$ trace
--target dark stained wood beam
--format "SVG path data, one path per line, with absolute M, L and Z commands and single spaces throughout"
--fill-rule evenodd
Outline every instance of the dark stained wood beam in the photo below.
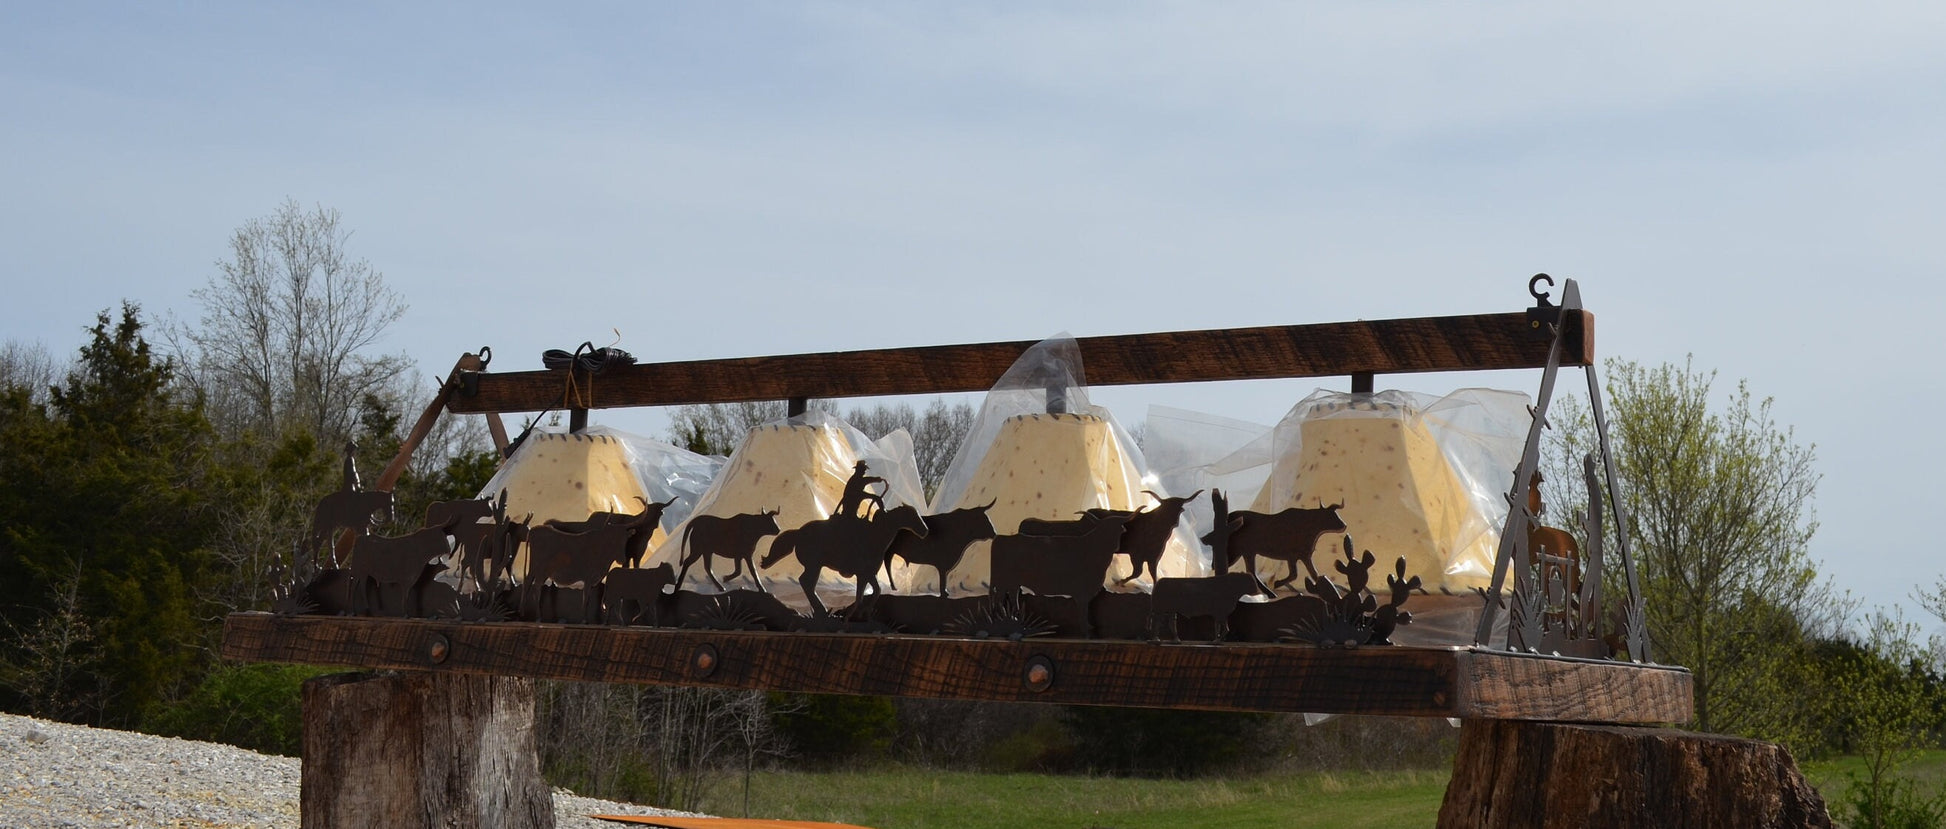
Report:
M 1522 313 L 1510 313 L 1079 338 L 1087 384 L 1097 386 L 1254 379 L 1541 368 L 1551 340 Z M 520 412 L 554 409 L 599 408 L 986 391 L 1034 341 L 1021 341 L 646 364 L 614 368 L 576 383 L 576 399 L 569 400 L 566 370 L 477 374 L 448 404 L 455 413 Z M 1594 359 L 1593 316 L 1586 311 L 1565 311 L 1564 365 L 1587 365 Z
M 1691 675 L 1680 669 L 1457 649 L 1390 647 L 1322 649 L 1301 645 L 1181 645 L 1118 641 L 953 639 L 943 637 L 741 632 L 514 623 L 479 623 L 242 613 L 227 617 L 222 654 L 227 659 L 512 676 L 597 682 L 678 685 L 823 693 L 1212 710 L 1308 712 L 1637 724 L 1684 722 L 1692 716 Z

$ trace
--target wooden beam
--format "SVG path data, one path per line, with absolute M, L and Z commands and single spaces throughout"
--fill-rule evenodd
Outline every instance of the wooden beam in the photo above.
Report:
M 1467 649 L 1387 647 L 1330 650 L 1298 645 L 1182 645 L 1119 641 L 953 639 L 944 637 L 741 632 L 519 623 L 479 623 L 242 613 L 227 617 L 222 656 L 238 660 L 439 671 L 582 681 L 701 686 L 802 692 L 1210 710 L 1271 711 L 1621 723 L 1683 723 L 1692 713 L 1690 675 L 1682 669 L 1549 658 Z
M 1513 313 L 1079 338 L 1087 384 L 1095 386 L 1206 381 L 1538 368 L 1544 366 L 1550 340 L 1519 313 Z M 986 391 L 1034 341 L 1024 341 L 647 364 L 612 368 L 576 385 L 580 400 L 568 400 L 565 370 L 478 374 L 477 389 L 454 395 L 448 406 L 456 413 L 519 412 L 585 407 L 598 408 Z M 1587 365 L 1594 357 L 1592 314 L 1566 310 L 1567 344 L 1562 365 Z

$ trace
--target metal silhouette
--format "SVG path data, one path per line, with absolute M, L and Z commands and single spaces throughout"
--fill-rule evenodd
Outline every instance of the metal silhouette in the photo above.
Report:
M 760 591 L 767 592 L 754 561 L 756 545 L 762 538 L 778 534 L 781 530 L 776 520 L 779 510 L 769 510 L 754 514 L 742 514 L 726 517 L 703 515 L 693 516 L 685 527 L 677 543 L 682 554 L 678 576 L 679 583 L 691 565 L 700 561 L 705 575 L 718 590 L 725 589 L 713 571 L 713 559 L 719 557 L 733 561 L 735 566 L 729 578 L 734 579 L 748 568 L 750 577 Z
M 927 532 L 922 535 L 904 534 L 896 536 L 886 555 L 888 568 L 894 557 L 903 558 L 908 564 L 929 566 L 935 569 L 940 599 L 948 596 L 948 576 L 962 559 L 967 548 L 976 541 L 992 539 L 997 535 L 987 512 L 997 503 L 997 499 L 984 506 L 964 508 L 945 513 L 923 516 Z M 888 587 L 898 590 L 888 571 Z
M 816 616 L 830 615 L 815 591 L 822 572 L 827 568 L 854 580 L 856 593 L 852 607 L 854 611 L 860 610 L 868 589 L 875 594 L 884 593 L 877 577 L 895 540 L 903 533 L 924 537 L 928 528 L 915 508 L 903 505 L 890 510 L 880 510 L 869 519 L 841 513 L 831 518 L 811 521 L 798 528 L 779 533 L 761 563 L 761 568 L 770 568 L 789 556 L 796 557 L 803 570 L 799 582 Z

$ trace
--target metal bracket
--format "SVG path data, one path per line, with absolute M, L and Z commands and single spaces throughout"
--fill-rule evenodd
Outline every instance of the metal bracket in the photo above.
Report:
M 1544 282 L 1551 287 L 1555 284 L 1554 279 L 1546 273 L 1538 273 L 1531 278 L 1528 284 L 1528 291 L 1536 302 L 1535 306 L 1527 309 L 1526 314 L 1530 327 L 1537 335 L 1552 336 L 1549 327 L 1560 323 L 1562 307 L 1549 302 L 1550 292 L 1538 290 L 1537 286 Z

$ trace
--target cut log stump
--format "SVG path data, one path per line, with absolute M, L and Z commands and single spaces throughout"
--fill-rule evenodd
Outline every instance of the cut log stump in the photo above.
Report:
M 1805 782 L 1788 750 L 1772 743 L 1671 729 L 1478 720 L 1465 722 L 1438 824 L 1443 829 L 1502 827 L 1831 827 L 1832 823 L 1821 796 Z
M 347 827 L 504 827 L 508 829 L 553 829 L 552 794 L 540 775 L 534 729 L 535 695 L 531 679 L 447 674 L 385 672 L 326 675 L 306 681 L 302 688 L 303 738 L 300 809 L 303 829 L 343 829 Z

